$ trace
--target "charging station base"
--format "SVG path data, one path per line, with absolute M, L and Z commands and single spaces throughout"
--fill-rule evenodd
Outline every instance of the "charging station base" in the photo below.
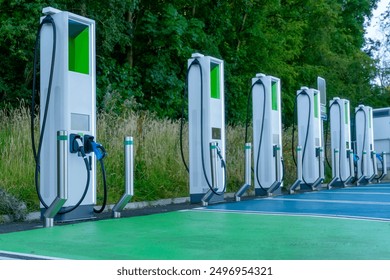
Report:
M 255 188 L 255 196 L 268 196 L 268 188 L 265 188 L 264 190 L 260 188 Z M 275 190 L 272 194 L 274 195 L 278 195 L 282 194 L 281 187 L 279 187 L 279 188 Z
M 68 213 L 62 214 L 57 214 L 54 219 L 54 220 L 58 222 L 68 222 L 80 220 L 84 220 L 95 219 L 94 210 L 93 212 L 94 205 L 81 205 L 74 210 Z M 44 219 L 44 214 L 46 210 L 45 208 L 41 208 L 41 219 Z M 64 207 L 60 210 L 62 211 L 66 210 L 72 207 Z
M 300 185 L 300 190 L 303 191 L 313 191 L 317 189 L 313 189 L 312 184 L 306 184 L 304 183 Z
M 191 204 L 195 204 L 202 203 L 202 198 L 203 198 L 205 194 L 201 193 L 199 194 L 191 194 L 190 197 L 190 202 Z M 225 202 L 224 196 L 221 192 L 221 195 L 217 196 L 218 195 L 213 195 L 209 202 L 207 203 L 212 204 L 218 203 Z

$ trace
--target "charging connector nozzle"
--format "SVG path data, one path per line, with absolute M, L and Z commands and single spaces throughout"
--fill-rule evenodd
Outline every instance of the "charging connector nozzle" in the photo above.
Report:
M 98 161 L 102 160 L 106 155 L 107 154 L 105 148 L 101 144 L 94 141 L 94 137 L 90 135 L 85 135 L 84 137 L 84 141 L 85 145 L 86 153 L 89 153 L 94 152 Z
M 70 137 L 70 153 L 77 153 L 84 158 L 86 157 L 86 152 L 84 146 L 83 140 L 80 135 L 76 134 L 71 134 Z

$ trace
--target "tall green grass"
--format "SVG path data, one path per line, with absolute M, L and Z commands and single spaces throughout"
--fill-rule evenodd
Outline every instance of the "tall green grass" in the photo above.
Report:
M 4 109 L 0 111 L 0 188 L 13 195 L 20 200 L 24 201 L 27 205 L 27 209 L 37 209 L 38 203 L 35 193 L 34 182 L 34 159 L 32 153 L 30 127 L 30 115 L 29 110 L 21 106 L 20 108 L 9 110 Z
M 141 112 L 128 112 L 119 116 L 114 113 L 102 113 L 98 116 L 96 140 L 104 145 L 108 154 L 105 161 L 108 189 L 108 203 L 115 203 L 122 195 L 124 188 L 124 161 L 123 142 L 124 136 L 134 136 L 135 168 L 135 195 L 133 200 L 139 201 L 188 196 L 188 176 L 181 159 L 179 142 L 180 122 L 167 119 L 158 119 L 149 113 Z M 21 107 L 17 109 L 0 111 L 0 188 L 13 195 L 26 203 L 29 210 L 34 211 L 39 210 L 39 202 L 35 192 L 34 179 L 34 162 L 31 145 L 30 126 L 30 113 L 28 109 Z M 228 181 L 227 192 L 236 192 L 243 183 L 244 177 L 244 140 L 245 128 L 241 126 L 227 126 L 226 130 L 227 136 L 226 158 L 228 171 Z M 291 156 L 291 131 L 285 131 L 283 137 L 283 153 L 285 165 L 285 186 L 294 181 L 295 177 L 295 168 Z M 184 153 L 188 163 L 188 128 L 186 123 L 183 130 Z M 102 187 L 101 172 L 98 168 L 98 204 L 102 196 Z M 37 121 L 35 128 L 37 138 L 39 131 Z

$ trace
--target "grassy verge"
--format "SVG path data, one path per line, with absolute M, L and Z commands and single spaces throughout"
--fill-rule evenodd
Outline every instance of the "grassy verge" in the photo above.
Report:
M 28 209 L 38 210 L 38 203 L 35 192 L 34 183 L 34 161 L 32 153 L 30 130 L 29 111 L 23 107 L 10 111 L 4 110 L 0 112 L 0 188 L 11 194 L 18 199 L 26 203 Z
M 188 176 L 181 159 L 179 142 L 180 122 L 166 119 L 158 119 L 147 113 L 137 113 L 131 112 L 121 116 L 105 113 L 99 115 L 97 127 L 98 132 L 97 140 L 105 146 L 108 153 L 105 162 L 109 190 L 108 195 L 108 203 L 115 203 L 123 193 L 124 179 L 123 160 L 124 162 L 123 141 L 124 136 L 134 136 L 135 166 L 135 195 L 133 200 L 139 201 L 188 196 Z M 4 190 L 25 203 L 29 211 L 36 211 L 40 208 L 34 185 L 34 163 L 31 146 L 29 110 L 22 107 L 11 111 L 0 111 L 0 188 Z M 243 149 L 245 128 L 241 126 L 229 126 L 226 128 L 227 134 L 227 146 L 228 192 L 235 192 L 243 184 L 244 164 L 244 154 Z M 285 187 L 295 180 L 295 168 L 291 155 L 291 130 L 283 133 L 283 153 L 285 164 Z M 100 170 L 98 170 L 98 199 L 101 199 L 102 187 Z M 185 125 L 183 133 L 183 143 L 188 143 L 188 131 Z M 188 151 L 188 146 L 185 144 L 184 150 L 187 157 Z M 38 134 L 37 124 L 35 128 Z

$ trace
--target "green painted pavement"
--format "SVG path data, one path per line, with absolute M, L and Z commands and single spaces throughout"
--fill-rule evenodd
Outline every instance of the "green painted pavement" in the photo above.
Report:
M 338 260 L 347 259 L 390 259 L 390 223 L 375 221 L 309 217 L 212 212 L 194 210 L 109 220 L 93 221 L 50 228 L 42 228 L 28 231 L 9 233 L 0 235 L 0 250 L 72 259 L 114 260 L 119 259 L 218 259 L 259 259 L 276 260 L 291 259 L 317 260 L 330 259 Z

